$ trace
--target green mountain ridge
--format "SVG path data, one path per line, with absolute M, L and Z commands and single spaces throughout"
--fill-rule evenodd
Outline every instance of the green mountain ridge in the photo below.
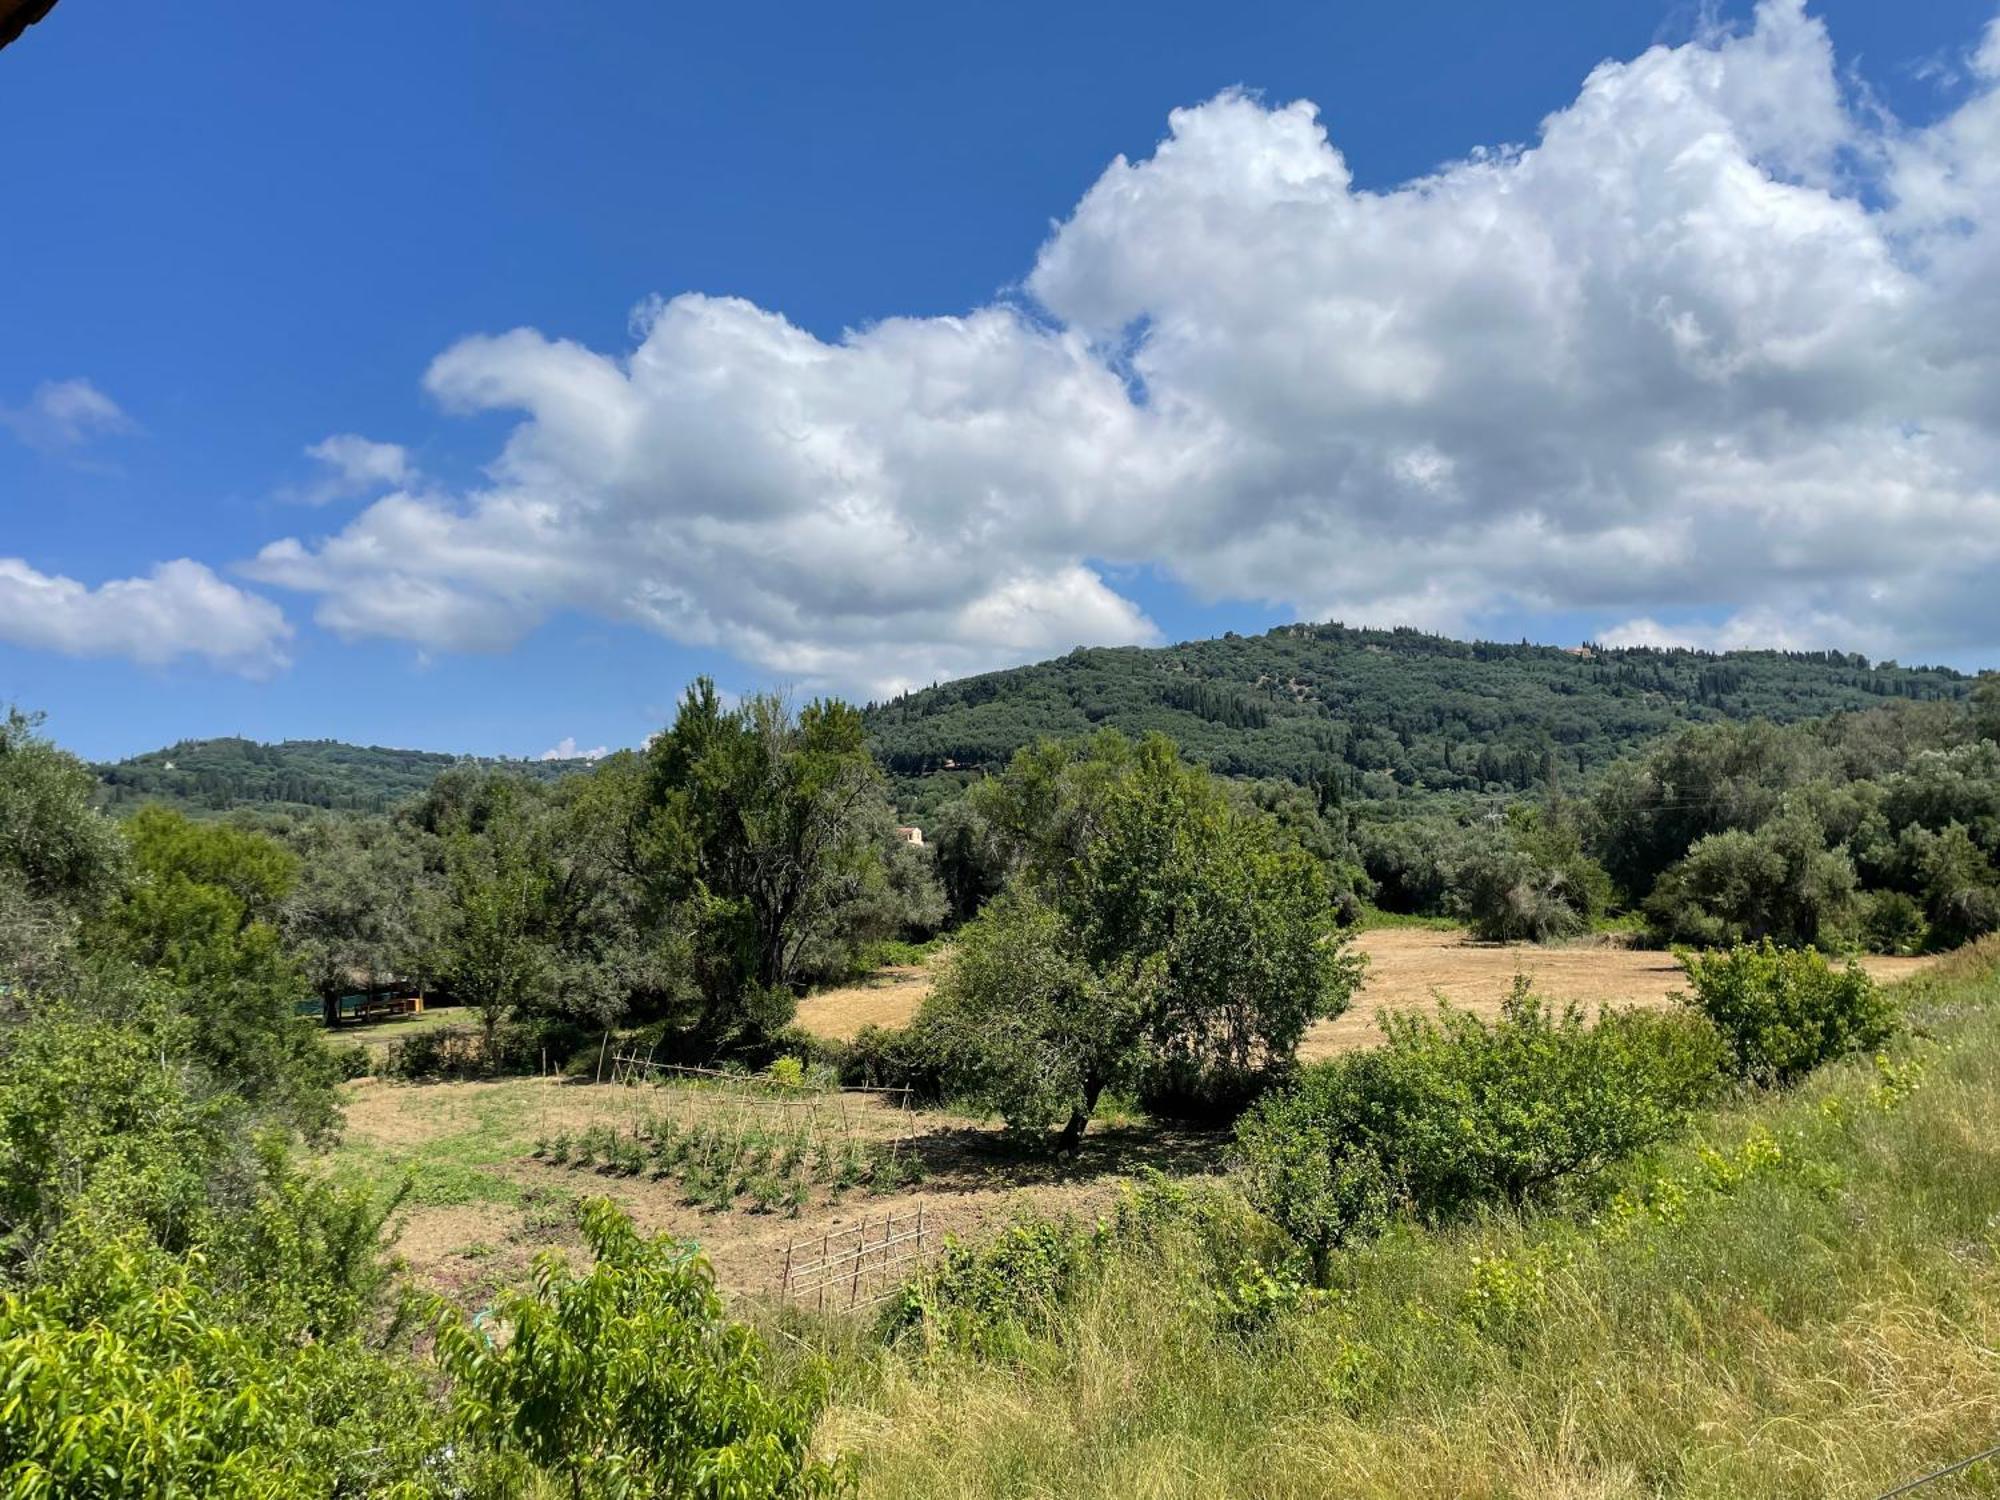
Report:
M 1221 774 L 1335 785 L 1342 795 L 1374 800 L 1438 793 L 1505 793 L 1541 783 L 1551 774 L 1584 778 L 1681 723 L 1760 717 L 1787 722 L 1899 701 L 1960 699 L 1974 679 L 1949 667 L 1907 667 L 1847 653 L 1580 647 L 1459 641 L 1410 629 L 1361 629 L 1330 623 L 1285 625 L 1258 636 L 1229 635 L 1163 647 L 1080 648 L 1050 661 L 957 679 L 866 707 L 872 745 L 907 815 L 920 816 L 1039 736 L 1070 737 L 1109 726 L 1133 735 L 1159 730 Z M 229 737 L 188 741 L 95 768 L 108 806 L 160 801 L 202 812 L 265 804 L 379 813 L 424 790 L 440 771 L 468 762 L 553 779 L 592 762 L 518 760 L 303 740 L 269 744 Z
M 1331 623 L 1285 625 L 1254 637 L 1234 634 L 1158 648 L 1080 648 L 1057 660 L 950 681 L 867 708 L 872 741 L 906 808 L 933 807 L 961 783 L 1002 765 L 1017 747 L 1041 735 L 1070 736 L 1112 726 L 1131 735 L 1160 730 L 1219 773 L 1338 784 L 1344 794 L 1384 799 L 1424 792 L 1503 792 L 1540 783 L 1550 773 L 1585 776 L 1681 723 L 1762 717 L 1787 722 L 1898 701 L 1962 698 L 1972 677 L 1944 667 L 1906 667 L 1846 653 L 1575 647 L 1459 641 L 1410 629 L 1362 629 Z

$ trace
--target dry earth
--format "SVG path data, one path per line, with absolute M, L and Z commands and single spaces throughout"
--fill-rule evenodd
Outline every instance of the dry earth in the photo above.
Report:
M 729 1293 L 769 1293 L 780 1284 L 788 1243 L 797 1242 L 802 1260 L 825 1233 L 923 1207 L 930 1246 L 940 1247 L 945 1235 L 974 1236 L 1031 1206 L 1042 1212 L 1094 1215 L 1114 1204 L 1121 1184 L 1144 1166 L 1182 1174 L 1212 1170 L 1213 1140 L 1197 1132 L 1093 1126 L 1089 1147 L 1075 1162 L 1024 1158 L 1002 1146 L 996 1125 L 929 1110 L 907 1116 L 877 1101 L 848 1098 L 820 1108 L 845 1111 L 846 1123 L 833 1127 L 877 1143 L 896 1139 L 925 1169 L 922 1184 L 879 1195 L 857 1189 L 830 1203 L 821 1193 L 795 1217 L 736 1208 L 716 1212 L 685 1203 L 676 1183 L 552 1166 L 533 1157 L 535 1141 L 549 1133 L 609 1124 L 626 1130 L 647 1111 L 675 1112 L 674 1091 L 531 1079 L 405 1085 L 367 1077 L 346 1086 L 347 1128 L 328 1165 L 388 1185 L 415 1169 L 415 1189 L 403 1213 L 396 1248 L 418 1280 L 474 1306 L 492 1288 L 522 1280 L 536 1251 L 552 1247 L 575 1251 L 574 1204 L 581 1197 L 602 1194 L 620 1204 L 647 1233 L 664 1231 L 699 1244 Z

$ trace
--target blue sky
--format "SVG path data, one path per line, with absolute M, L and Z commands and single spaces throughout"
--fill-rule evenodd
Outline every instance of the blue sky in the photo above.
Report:
M 0 58 L 0 126 L 12 155 L 0 256 L 0 560 L 0 698 L 46 709 L 58 739 L 103 758 L 200 735 L 314 736 L 499 754 L 634 743 L 661 721 L 687 677 L 867 692 L 1097 641 L 1179 639 L 1317 614 L 1507 636 L 1833 645 L 1972 666 L 1994 661 L 1992 433 L 1973 392 L 2000 340 L 1983 282 L 1986 5 L 1821 3 L 1802 17 L 1633 3 L 1347 5 L 556 7 L 505 0 L 300 7 L 67 0 Z M 1538 346 L 1496 315 L 1588 262 L 1549 302 L 1577 365 L 1490 409 L 1437 371 L 1520 370 Z M 1606 111 L 1651 120 L 1693 93 L 1703 110 L 1668 170 L 1622 157 Z M 1447 247 L 1517 211 L 1542 267 L 1482 291 L 1495 251 Z M 642 346 L 671 369 L 614 422 L 606 382 Z M 1467 154 L 1536 140 L 1558 111 L 1571 121 L 1562 164 Z M 1677 419 L 1600 439 L 1603 391 Z M 313 458 L 307 448 L 341 434 L 381 445 L 370 473 Z M 1587 88 L 1594 67 L 1658 46 L 1675 61 Z M 911 431 L 904 414 L 949 381 L 961 405 Z M 1710 202 L 1688 186 L 1694 143 L 1718 141 Z M 200 566 L 146 590 L 98 592 L 181 558 Z M 1823 283 L 1843 299 L 1824 323 L 1788 299 Z M 1886 505 L 1908 557 L 1862 536 Z M 640 314 L 645 298 L 743 298 Z M 1722 203 L 1733 239 L 1693 246 Z M 1313 100 L 1326 144 L 1283 105 Z M 1395 190 L 1458 162 L 1434 193 Z M 460 344 L 532 328 L 532 345 Z M 723 396 L 676 375 L 719 370 Z M 1771 197 L 1745 207 L 1738 168 Z M 861 347 L 844 336 L 912 319 Z

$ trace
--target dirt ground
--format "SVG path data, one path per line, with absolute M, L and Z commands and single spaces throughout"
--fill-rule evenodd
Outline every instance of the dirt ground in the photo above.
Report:
M 737 1206 L 717 1212 L 686 1204 L 676 1182 L 555 1166 L 534 1158 L 535 1141 L 552 1133 L 608 1124 L 626 1130 L 648 1112 L 676 1113 L 675 1091 L 530 1079 L 410 1085 L 368 1078 L 346 1085 L 347 1126 L 327 1165 L 387 1186 L 416 1171 L 395 1249 L 418 1280 L 473 1307 L 497 1286 L 520 1283 L 539 1250 L 577 1250 L 573 1207 L 582 1196 L 607 1195 L 644 1229 L 698 1242 L 728 1294 L 771 1294 L 783 1278 L 788 1243 L 807 1259 L 825 1234 L 924 1207 L 928 1250 L 941 1249 L 945 1236 L 972 1237 L 1027 1210 L 1092 1217 L 1114 1206 L 1122 1183 L 1148 1165 L 1178 1175 L 1212 1170 L 1214 1138 L 1197 1133 L 1094 1125 L 1086 1150 L 1074 1161 L 1023 1158 L 1003 1145 L 997 1125 L 931 1111 L 906 1114 L 876 1099 L 822 1100 L 831 1127 L 879 1145 L 895 1139 L 924 1169 L 921 1183 L 882 1194 L 854 1188 L 834 1202 L 819 1194 L 794 1217 Z
M 1599 939 L 1561 946 L 1479 943 L 1454 929 L 1388 928 L 1361 933 L 1355 946 L 1369 958 L 1368 974 L 1347 1015 L 1315 1025 L 1300 1047 L 1308 1061 L 1380 1039 L 1377 1011 L 1430 1007 L 1438 994 L 1482 1015 L 1496 1014 L 1517 973 L 1529 975 L 1539 993 L 1553 1000 L 1625 1005 L 1661 1005 L 1684 988 L 1681 973 L 1671 954 Z M 923 967 L 908 966 L 886 971 L 880 980 L 814 995 L 800 1004 L 798 1023 L 820 1036 L 845 1041 L 866 1024 L 894 1026 L 906 1023 L 930 988 L 932 974 Z M 1933 961 L 1928 958 L 1870 958 L 1861 959 L 1863 967 L 1883 982 L 1905 977 Z
M 683 1125 L 723 1110 L 740 1123 L 751 1106 L 702 1088 L 613 1087 L 544 1079 L 411 1085 L 366 1077 L 347 1085 L 347 1132 L 327 1160 L 329 1169 L 384 1186 L 411 1179 L 398 1250 L 418 1279 L 474 1307 L 496 1286 L 520 1283 L 540 1249 L 575 1249 L 574 1204 L 598 1193 L 618 1201 L 644 1230 L 695 1240 L 711 1259 L 720 1287 L 732 1294 L 769 1295 L 782 1283 L 788 1243 L 803 1257 L 829 1233 L 923 1206 L 932 1250 L 949 1234 L 970 1238 L 1026 1209 L 1091 1217 L 1113 1206 L 1123 1183 L 1144 1166 L 1181 1176 L 1215 1170 L 1218 1140 L 1198 1132 L 1097 1124 L 1076 1161 L 1028 1160 L 1005 1147 L 995 1124 L 926 1111 L 907 1114 L 878 1098 L 820 1099 L 816 1127 L 879 1146 L 892 1141 L 923 1165 L 923 1182 L 877 1194 L 854 1188 L 833 1201 L 819 1193 L 795 1215 L 690 1206 L 675 1181 L 554 1166 L 534 1156 L 538 1139 L 610 1124 L 625 1132 L 647 1114 L 676 1114 Z M 1663 1004 L 1682 984 L 1671 955 L 1601 942 L 1555 947 L 1475 943 L 1456 931 L 1396 927 L 1362 934 L 1356 944 L 1369 958 L 1368 976 L 1349 1013 L 1310 1031 L 1300 1054 L 1321 1058 L 1377 1039 L 1377 1011 L 1430 1006 L 1437 994 L 1484 1015 L 1495 1012 L 1517 973 L 1527 974 L 1544 996 L 1590 1004 Z M 931 970 L 909 965 L 864 984 L 818 994 L 801 1003 L 799 1022 L 822 1036 L 848 1039 L 864 1025 L 905 1023 L 931 986 Z M 1930 960 L 1870 958 L 1863 965 L 1884 981 L 1906 977 Z

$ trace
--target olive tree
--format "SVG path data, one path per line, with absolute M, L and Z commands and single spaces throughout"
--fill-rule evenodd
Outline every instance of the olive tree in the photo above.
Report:
M 957 1088 L 999 1109 L 1018 1128 L 1061 1124 L 1060 1145 L 1075 1148 L 1104 1090 L 1147 1069 L 1166 1069 L 1205 1085 L 1287 1063 L 1311 1022 L 1344 1010 L 1361 968 L 1337 927 L 1323 864 L 1286 837 L 1269 817 L 1228 797 L 1207 771 L 1181 762 L 1170 743 L 1156 736 L 1138 744 L 1101 736 L 1081 755 L 1043 745 L 1016 762 L 1053 829 L 1017 822 L 1022 858 L 1005 893 L 963 931 L 955 958 L 918 1020 L 920 1027 L 941 1038 Z M 1086 799 L 1059 793 L 1063 777 L 1089 789 Z

